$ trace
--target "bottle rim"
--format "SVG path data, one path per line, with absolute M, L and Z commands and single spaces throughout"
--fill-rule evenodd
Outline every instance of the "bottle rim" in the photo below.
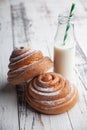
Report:
M 74 24 L 74 18 L 69 18 L 69 16 L 65 13 L 63 14 L 59 14 L 58 18 L 58 22 L 61 24 L 66 24 L 69 20 L 70 24 Z

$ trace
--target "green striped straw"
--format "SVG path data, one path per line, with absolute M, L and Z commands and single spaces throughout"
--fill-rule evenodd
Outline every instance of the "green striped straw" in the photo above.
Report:
M 73 15 L 73 11 L 75 8 L 75 4 L 73 3 L 71 7 L 70 13 L 69 14 L 68 23 L 67 24 L 65 33 L 63 41 L 64 44 L 62 45 L 65 45 L 65 41 L 66 41 L 68 35 L 68 31 L 70 28 L 70 21 Z

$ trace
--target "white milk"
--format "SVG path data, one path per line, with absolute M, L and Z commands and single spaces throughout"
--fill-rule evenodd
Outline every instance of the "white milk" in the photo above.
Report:
M 74 82 L 74 73 L 75 59 L 75 45 L 71 44 L 65 44 L 67 45 L 62 45 L 58 46 L 60 45 L 54 47 L 54 71 L 57 73 L 59 73 L 63 75 L 64 77 L 72 82 Z

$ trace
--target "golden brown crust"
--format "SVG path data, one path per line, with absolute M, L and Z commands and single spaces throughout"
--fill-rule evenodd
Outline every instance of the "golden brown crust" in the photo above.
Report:
M 67 80 L 66 80 L 61 76 L 55 73 L 44 73 L 37 77 L 32 80 L 29 84 L 26 89 L 26 99 L 28 104 L 33 108 L 34 108 L 34 109 L 46 114 L 58 114 L 64 112 L 68 110 L 74 106 L 78 99 L 78 93 L 76 87 Z
M 10 62 L 9 66 L 8 66 L 10 70 L 14 70 L 14 69 L 22 67 L 26 65 L 32 64 L 33 62 L 37 61 L 42 58 L 43 58 L 43 55 L 41 51 L 37 51 L 36 54 L 34 50 L 31 55 L 31 56 L 28 54 L 25 56 L 19 59 L 14 61 L 15 62 Z M 15 63 L 16 61 L 16 64 L 11 64 L 14 63 Z M 21 53 L 21 55 L 22 55 L 22 54 Z
M 51 58 L 45 57 L 44 57 L 41 51 L 31 50 L 33 49 L 27 48 L 18 48 L 18 49 L 16 48 L 12 53 L 10 59 L 9 69 L 8 76 L 8 81 L 13 84 L 15 85 L 16 84 L 20 84 L 31 79 L 36 76 L 44 72 L 45 72 L 53 66 L 53 64 L 51 60 L 49 59 Z

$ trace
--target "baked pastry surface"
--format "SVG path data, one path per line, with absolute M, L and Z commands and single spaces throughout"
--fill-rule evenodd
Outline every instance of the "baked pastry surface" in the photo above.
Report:
M 70 109 L 75 105 L 78 99 L 78 92 L 75 86 L 69 82 L 70 81 L 64 79 L 61 75 L 54 73 L 50 72 L 52 73 L 44 73 L 34 78 L 28 85 L 26 89 L 26 98 L 27 102 L 31 107 L 40 112 L 47 114 L 59 114 L 69 110 Z
M 20 84 L 27 81 L 40 74 L 49 70 L 53 65 L 53 64 L 50 58 L 48 57 L 44 57 L 41 51 L 30 49 L 32 48 L 26 48 L 23 47 L 19 48 L 15 48 L 10 57 L 10 62 L 8 67 L 9 67 L 8 77 L 8 81 L 13 84 L 16 85 L 16 84 Z

